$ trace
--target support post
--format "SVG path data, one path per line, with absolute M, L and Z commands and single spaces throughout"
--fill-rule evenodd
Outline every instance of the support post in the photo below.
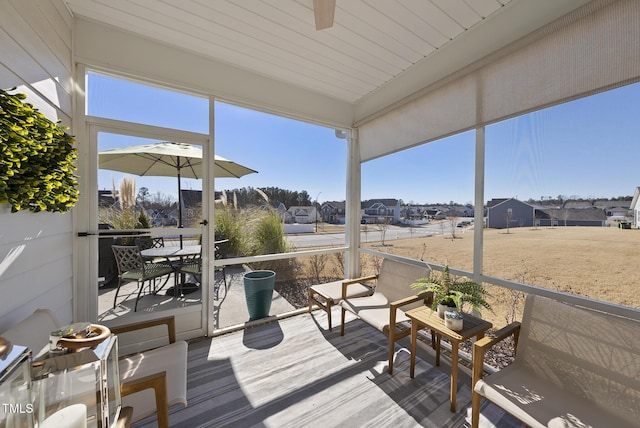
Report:
M 359 250 L 360 244 L 360 224 L 361 172 L 360 151 L 358 137 L 358 128 L 352 128 L 348 133 L 347 139 L 348 145 L 346 202 L 346 245 L 348 249 L 345 256 L 345 278 L 355 278 L 360 276 Z
M 484 192 L 485 170 L 485 127 L 480 127 L 476 129 L 475 170 L 475 189 L 474 212 L 474 240 L 473 263 L 473 273 L 474 281 L 479 282 L 479 279 L 482 274 L 483 264 L 483 244 L 484 222 Z

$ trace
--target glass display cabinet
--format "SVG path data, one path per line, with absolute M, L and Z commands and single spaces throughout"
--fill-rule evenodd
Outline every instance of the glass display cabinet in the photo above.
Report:
M 90 427 L 105 428 L 115 426 L 121 407 L 118 361 L 117 336 L 112 335 L 94 347 L 78 349 L 74 352 L 62 353 L 46 352 L 33 360 L 31 375 L 34 401 L 34 415 L 37 423 L 46 425 L 64 417 L 74 421 L 74 427 Z M 86 412 L 86 418 L 78 417 L 78 412 Z
M 30 350 L 23 346 L 13 345 L 0 338 L 0 428 L 30 428 L 34 426 L 34 408 L 31 391 Z

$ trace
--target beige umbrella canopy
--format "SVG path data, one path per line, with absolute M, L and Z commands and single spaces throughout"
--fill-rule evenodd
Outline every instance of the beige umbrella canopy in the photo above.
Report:
M 175 142 L 163 142 L 151 144 L 131 146 L 122 148 L 109 149 L 99 152 L 99 168 L 128 173 L 143 176 L 178 176 L 178 187 L 179 227 L 182 227 L 181 192 L 180 178 L 184 177 L 197 179 L 202 177 L 202 149 L 190 144 Z M 232 177 L 238 178 L 251 173 L 258 173 L 256 171 L 219 156 L 215 154 L 215 177 L 219 178 Z
M 104 150 L 99 153 L 99 168 L 129 173 L 141 176 L 178 176 L 197 179 L 202 177 L 202 151 L 199 147 L 184 143 L 174 142 L 164 142 L 152 144 L 140 145 Z M 215 174 L 216 178 L 232 177 L 239 178 L 247 174 L 258 172 L 219 156 L 215 154 Z

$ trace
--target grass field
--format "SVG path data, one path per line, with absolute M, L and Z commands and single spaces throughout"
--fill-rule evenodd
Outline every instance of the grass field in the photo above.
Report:
M 507 230 L 486 229 L 484 233 L 484 254 L 483 258 L 484 274 L 559 291 L 566 292 L 640 309 L 640 273 L 636 270 L 640 255 L 640 230 L 626 230 L 609 227 L 559 227 L 551 228 L 519 228 Z M 473 259 L 473 230 L 456 233 L 456 239 L 451 239 L 451 235 L 388 241 L 384 247 L 371 244 L 365 245 L 381 251 L 440 264 L 448 263 L 450 266 L 472 271 Z M 489 299 L 494 307 L 494 313 L 484 311 L 483 318 L 489 319 L 497 326 L 504 325 L 512 316 L 510 312 L 516 307 L 516 319 L 520 318 L 521 302 L 514 304 L 514 296 L 503 288 L 492 286 L 488 288 L 493 296 Z

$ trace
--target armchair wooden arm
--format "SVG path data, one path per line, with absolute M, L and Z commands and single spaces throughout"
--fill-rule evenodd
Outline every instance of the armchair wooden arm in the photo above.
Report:
M 510 336 L 513 335 L 514 337 L 515 345 L 517 351 L 517 342 L 520 330 L 521 324 L 520 322 L 514 322 L 492 333 L 485 336 L 474 343 L 474 347 L 480 348 L 484 351 Z
M 126 380 L 121 383 L 121 393 L 122 397 L 148 389 L 153 389 L 155 398 L 158 426 L 162 428 L 169 428 L 169 410 L 167 386 L 167 376 L 165 371 L 161 371 L 156 373 L 136 379 Z M 169 316 L 161 318 L 122 325 L 111 328 L 111 332 L 117 335 L 153 327 L 166 325 L 169 343 L 176 343 L 176 335 L 175 320 L 173 316 Z
M 486 336 L 476 341 L 473 346 L 472 383 L 472 425 L 476 428 L 479 420 L 480 403 L 481 397 L 475 390 L 475 385 L 482 377 L 484 369 L 484 357 L 487 350 L 491 347 L 513 334 L 515 350 L 517 353 L 517 347 L 521 324 L 520 322 L 514 322 L 491 334 Z
M 148 389 L 153 389 L 154 391 L 157 411 L 158 425 L 161 428 L 169 428 L 167 388 L 166 381 L 166 372 L 162 371 L 154 374 L 137 379 L 129 380 L 121 383 L 121 394 L 123 397 L 128 395 Z
M 168 332 L 169 343 L 174 343 L 176 340 L 176 335 L 175 320 L 173 316 L 165 317 L 151 320 L 138 322 L 119 326 L 115 327 L 110 327 L 111 332 L 117 335 L 123 333 L 139 330 L 156 326 L 165 325 L 167 326 Z
M 484 367 L 484 357 L 487 350 L 496 344 L 508 337 L 514 335 L 514 343 L 516 352 L 521 323 L 519 322 L 514 322 L 497 331 L 478 340 L 474 343 L 473 352 L 473 366 L 472 371 L 473 375 L 472 386 L 473 387 L 477 381 L 481 379 Z
M 375 274 L 377 275 L 371 275 L 352 279 L 346 280 L 343 281 L 343 284 L 349 284 L 361 282 L 364 282 L 378 279 L 379 275 Z
M 389 330 L 390 338 L 393 338 L 395 336 L 395 332 L 396 318 L 397 310 L 403 306 L 425 299 L 421 296 L 413 295 L 415 296 L 410 296 L 390 303 L 390 311 Z
M 397 310 L 403 306 L 425 299 L 419 296 L 415 295 L 411 296 L 389 303 L 390 312 L 390 316 L 389 325 L 391 331 L 392 327 L 396 325 L 396 318 Z M 395 330 L 395 328 L 392 329 Z
M 408 304 L 414 303 L 425 299 L 425 297 L 423 296 L 413 295 L 390 303 L 391 312 L 394 313 L 399 308 Z
M 369 275 L 371 276 L 367 276 L 348 280 L 344 280 L 342 283 L 342 298 L 345 299 L 347 298 L 347 290 L 348 286 L 354 284 L 378 279 L 378 275 Z

